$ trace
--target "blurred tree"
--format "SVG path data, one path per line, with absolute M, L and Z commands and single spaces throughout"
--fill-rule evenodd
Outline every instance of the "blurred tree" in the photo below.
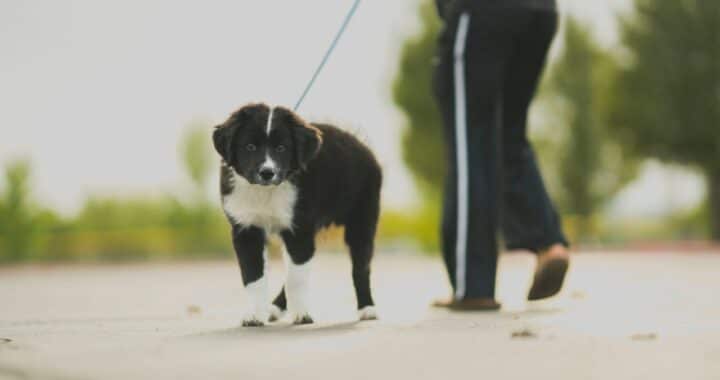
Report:
M 406 41 L 402 49 L 398 72 L 393 85 L 393 99 L 405 116 L 407 121 L 402 141 L 403 157 L 425 197 L 431 200 L 438 200 L 445 173 L 444 148 L 440 114 L 435 104 L 431 89 L 431 81 L 436 40 L 441 25 L 432 1 L 422 1 L 419 9 L 420 23 L 420 32 Z
M 622 40 L 629 54 L 619 71 L 611 104 L 614 133 L 630 151 L 643 157 L 652 157 L 668 162 L 684 164 L 698 168 L 706 175 L 711 232 L 712 239 L 720 240 L 720 2 L 715 0 L 689 0 L 677 1 L 655 0 L 636 0 L 635 13 L 621 24 Z
M 211 149 L 210 134 L 210 128 L 208 124 L 197 122 L 193 122 L 188 128 L 183 137 L 179 148 L 182 162 L 195 188 L 196 201 L 202 200 L 206 200 L 207 190 L 207 182 L 210 176 L 214 162 Z
M 218 223 L 222 214 L 219 207 L 209 201 L 207 190 L 208 180 L 217 161 L 214 154 L 210 137 L 211 133 L 210 123 L 196 122 L 190 124 L 181 142 L 180 151 L 185 168 L 195 187 L 194 196 L 191 203 L 185 206 L 176 201 L 170 221 L 184 221 L 185 225 L 185 230 L 182 235 L 177 236 L 178 249 L 190 252 L 197 252 L 206 251 L 213 246 L 207 243 L 210 236 L 215 236 L 215 231 L 223 231 L 227 228 L 218 229 Z
M 0 204 L 0 244 L 0 259 L 4 261 L 17 261 L 28 258 L 33 248 L 37 230 L 34 220 L 30 194 L 29 181 L 31 169 L 29 161 L 19 160 L 8 164 L 5 169 L 5 188 L 2 194 Z
M 550 125 L 545 125 L 546 133 L 540 139 L 546 139 L 539 144 L 545 173 L 552 182 L 550 186 L 562 212 L 572 216 L 574 240 L 586 240 L 594 234 L 592 216 L 625 185 L 636 173 L 635 162 L 623 156 L 619 145 L 610 138 L 606 119 L 607 111 L 608 85 L 612 78 L 612 61 L 595 43 L 588 29 L 571 16 L 565 19 L 564 40 L 564 50 L 549 72 L 539 99 L 539 104 L 546 113 L 552 114 Z

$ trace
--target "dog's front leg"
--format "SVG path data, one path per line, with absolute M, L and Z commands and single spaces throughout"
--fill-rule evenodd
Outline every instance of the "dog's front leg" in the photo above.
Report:
M 310 231 L 301 232 L 297 230 L 293 232 L 287 231 L 282 234 L 283 239 L 286 247 L 285 258 L 287 269 L 287 274 L 285 286 L 285 290 L 287 298 L 287 307 L 294 324 L 309 324 L 314 322 L 309 312 L 309 288 L 310 266 L 315 249 L 314 234 Z
M 268 309 L 270 302 L 267 277 L 265 269 L 266 264 L 265 249 L 265 234 L 262 229 L 255 227 L 245 227 L 237 225 L 233 227 L 233 244 L 239 263 L 247 299 L 246 311 L 243 317 L 242 326 L 263 326 L 268 318 Z

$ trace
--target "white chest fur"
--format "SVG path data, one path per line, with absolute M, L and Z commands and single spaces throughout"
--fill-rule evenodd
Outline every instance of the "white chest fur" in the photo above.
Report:
M 234 223 L 246 226 L 258 226 L 269 232 L 278 232 L 292 227 L 292 223 L 294 207 L 297 197 L 297 189 L 292 183 L 284 182 L 277 186 L 264 186 L 250 184 L 247 180 L 233 172 L 234 189 L 231 193 L 222 197 L 224 210 Z

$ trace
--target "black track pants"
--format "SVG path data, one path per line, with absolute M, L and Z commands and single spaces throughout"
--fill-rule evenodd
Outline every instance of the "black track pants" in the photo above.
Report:
M 444 258 L 457 299 L 468 297 L 494 297 L 498 251 L 497 233 L 500 226 L 508 249 L 525 249 L 536 252 L 556 243 L 568 244 L 561 230 L 559 218 L 545 189 L 533 151 L 527 138 L 527 115 L 549 48 L 557 27 L 557 14 L 550 10 L 490 8 L 482 10 L 459 11 L 445 16 L 445 27 L 439 39 L 437 65 L 434 75 L 434 90 L 443 118 L 447 148 L 448 169 L 444 197 L 442 230 Z

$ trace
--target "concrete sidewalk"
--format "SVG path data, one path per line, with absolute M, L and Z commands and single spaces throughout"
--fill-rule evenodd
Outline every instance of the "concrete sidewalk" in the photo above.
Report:
M 504 310 L 493 313 L 452 313 L 427 307 L 433 298 L 449 294 L 439 259 L 379 254 L 375 263 L 373 279 L 381 321 L 356 323 L 349 259 L 343 255 L 319 255 L 314 270 L 314 325 L 298 327 L 282 322 L 258 329 L 238 328 L 243 300 L 239 272 L 234 261 L 194 263 L 98 266 L 0 268 L 0 379 L 397 379 L 720 379 L 720 255 L 576 254 L 564 293 L 552 301 L 528 305 L 523 300 L 529 283 L 534 259 L 528 255 L 505 255 L 500 263 L 499 294 Z M 282 272 L 280 263 L 274 263 L 272 275 L 278 287 Z

